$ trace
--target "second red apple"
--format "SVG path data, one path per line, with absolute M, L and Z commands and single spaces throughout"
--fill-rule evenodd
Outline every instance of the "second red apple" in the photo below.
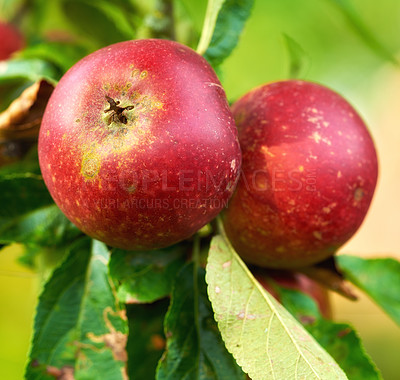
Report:
M 359 228 L 368 210 L 376 185 L 378 169 L 376 153 L 373 142 L 365 124 L 351 105 L 342 97 L 330 89 L 314 83 L 292 80 L 273 83 L 256 88 L 245 95 L 233 105 L 233 112 L 238 129 L 243 158 L 242 175 L 236 191 L 224 216 L 224 225 L 228 236 L 236 250 L 247 262 L 266 267 L 279 268 L 289 268 L 306 266 L 323 260 L 335 253 Z

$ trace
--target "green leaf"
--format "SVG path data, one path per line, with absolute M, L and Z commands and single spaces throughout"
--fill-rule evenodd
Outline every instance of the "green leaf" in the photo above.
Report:
M 30 357 L 30 362 L 27 368 L 26 375 L 27 380 L 36 380 L 60 378 L 68 373 L 71 378 L 82 379 L 126 379 L 125 368 L 127 357 L 125 346 L 127 338 L 127 322 L 124 313 L 114 295 L 107 273 L 107 266 L 109 258 L 109 253 L 105 245 L 99 242 L 84 238 L 72 247 L 66 260 L 54 273 L 46 285 L 40 297 L 34 328 L 34 335 Z
M 40 59 L 47 62 L 50 62 L 59 68 L 62 73 L 64 73 L 79 60 L 90 52 L 77 44 L 73 44 L 54 42 L 45 42 L 43 41 L 39 43 L 28 47 L 19 53 L 19 57 L 26 59 Z
M 207 49 L 204 54 L 204 57 L 215 67 L 221 64 L 231 53 L 236 46 L 238 42 L 246 21 L 250 15 L 254 0 L 225 0 L 219 12 L 212 38 Z
M 115 3 L 101 0 L 94 1 L 86 0 L 62 0 L 62 5 L 64 13 L 70 20 L 75 28 L 88 37 L 100 47 L 122 41 L 133 39 L 135 36 L 135 32 L 128 21 L 124 10 Z
M 398 66 L 399 62 L 398 61 L 391 51 L 377 38 L 374 35 L 369 28 L 359 16 L 358 12 L 353 7 L 349 0 L 329 0 L 333 5 L 337 7 L 344 17 L 347 22 L 354 31 L 371 50 L 375 52 L 379 56 L 384 59 L 390 61 Z
M 41 246 L 34 244 L 24 244 L 22 253 L 17 259 L 18 263 L 29 268 L 34 271 L 40 271 L 41 277 L 44 281 L 50 277 L 55 268 L 57 268 L 65 259 L 67 255 L 66 248 L 65 246 L 53 247 L 49 247 Z
M 286 34 L 283 34 L 284 39 L 289 55 L 289 79 L 300 79 L 304 73 L 306 68 L 308 65 L 308 58 L 305 52 L 301 46 L 292 38 Z
M 109 267 L 111 276 L 117 284 L 118 297 L 122 302 L 129 303 L 145 303 L 152 302 L 166 296 L 171 292 L 173 283 L 177 273 L 184 264 L 183 254 L 187 249 L 187 245 L 185 243 L 166 248 L 152 251 L 140 252 L 133 252 L 117 249 L 113 250 Z
M 339 255 L 336 259 L 339 266 L 346 278 L 370 296 L 399 326 L 400 324 L 400 262 L 391 258 L 365 259 L 359 257 L 347 255 Z
M 34 82 L 44 79 L 53 84 L 56 84 L 61 75 L 61 72 L 57 70 L 55 66 L 49 62 L 35 58 L 31 59 L 17 59 L 0 62 L 0 85 L 16 81 L 20 81 L 22 79 L 28 80 Z
M 12 102 L 21 95 L 24 90 L 34 83 L 27 80 L 23 79 L 16 79 L 8 83 L 0 83 L 0 113 L 7 109 Z
M 1 190 L 0 195 L 0 217 L 10 218 L 22 215 L 41 207 L 53 204 L 54 203 L 47 189 L 41 176 L 33 173 L 16 173 L 12 174 L 0 174 L 0 186 Z
M 20 8 L 22 1 L 23 0 L 1 0 L 0 3 L 0 19 L 3 20 L 12 20 L 13 18 Z
M 192 263 L 185 266 L 177 277 L 171 300 L 171 305 L 164 322 L 165 332 L 167 339 L 167 348 L 159 364 L 156 380 L 195 379 L 226 380 L 244 379 L 244 375 L 224 346 L 219 332 L 213 317 L 212 310 L 207 295 L 206 285 L 204 279 L 204 270 L 196 271 Z
M 223 4 L 227 0 L 208 0 L 206 13 L 205 17 L 202 31 L 199 43 L 197 48 L 197 52 L 201 55 L 205 53 L 209 46 L 212 39 L 217 20 L 218 16 Z
M 41 174 L 38 158 L 37 149 L 37 145 L 34 145 L 32 149 L 28 151 L 28 152 L 24 158 L 18 161 L 8 165 L 0 167 L 0 178 L 4 176 L 18 174 L 22 174 L 29 173 L 39 175 Z
M 66 244 L 81 234 L 78 228 L 67 219 L 57 206 L 53 204 L 33 211 L 24 215 L 18 217 L 0 226 L 0 243 L 10 244 L 14 242 L 28 244 L 35 244 L 47 247 L 56 246 Z
M 214 311 L 218 326 L 227 348 L 233 355 L 237 362 L 253 380 L 270 379 L 291 379 L 298 378 L 334 380 L 347 378 L 335 361 L 328 354 L 282 305 L 269 294 L 262 287 L 254 278 L 244 263 L 225 239 L 220 236 L 216 236 L 212 239 L 208 261 L 206 280 L 208 284 L 208 292 Z
M 339 364 L 350 380 L 381 380 L 382 376 L 369 356 L 365 351 L 360 338 L 352 326 L 344 323 L 335 323 L 325 320 L 318 320 L 317 322 L 305 327 L 314 337 L 330 354 Z
M 279 295 L 283 305 L 296 317 L 313 336 L 327 351 L 338 363 L 350 380 L 362 380 L 366 379 L 373 380 L 378 380 L 382 378 L 374 363 L 366 352 L 359 337 L 351 325 L 339 323 L 329 320 L 323 319 L 314 300 L 307 295 L 295 290 L 279 288 Z
M 127 305 L 127 313 L 129 324 L 129 334 L 127 346 L 128 356 L 128 375 L 130 380 L 136 380 L 155 379 L 157 365 L 165 347 L 165 338 L 163 330 L 163 320 L 168 308 L 169 300 L 165 299 L 151 304 L 137 304 Z

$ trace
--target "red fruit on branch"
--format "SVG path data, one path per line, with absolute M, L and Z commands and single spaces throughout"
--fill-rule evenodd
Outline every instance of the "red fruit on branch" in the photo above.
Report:
M 368 210 L 376 185 L 378 169 L 376 152 L 370 134 L 361 118 L 346 100 L 332 90 L 317 84 L 294 80 L 273 83 L 256 88 L 245 95 L 234 104 L 232 109 L 238 128 L 243 157 L 242 177 L 224 215 L 224 225 L 228 236 L 237 252 L 247 261 L 260 266 L 276 268 L 289 268 L 306 266 L 323 260 L 336 252 L 359 228 Z
M 11 24 L 0 22 L 0 61 L 8 59 L 13 53 L 23 48 L 24 44 L 24 40 L 22 36 L 17 29 L 14 28 Z
M 139 40 L 119 43 L 102 49 L 86 57 L 70 69 L 58 84 L 47 106 L 42 122 L 39 139 L 39 159 L 43 177 L 54 200 L 68 218 L 87 234 L 112 246 L 134 250 L 164 247 L 189 237 L 216 216 L 226 204 L 234 189 L 240 169 L 241 155 L 234 121 L 221 85 L 209 64 L 191 49 L 178 43 L 164 40 Z

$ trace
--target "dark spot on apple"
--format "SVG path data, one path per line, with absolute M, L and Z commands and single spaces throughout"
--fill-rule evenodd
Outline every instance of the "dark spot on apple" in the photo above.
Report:
M 134 185 L 130 185 L 132 186 L 128 186 L 127 189 L 128 193 L 134 193 L 136 190 L 136 186 Z
M 81 168 L 81 171 L 85 178 L 88 179 L 94 178 L 98 173 L 101 165 L 98 156 L 94 153 L 91 152 L 83 157 Z
M 127 117 L 122 113 L 126 110 L 130 110 L 134 109 L 135 105 L 131 105 L 126 107 L 119 107 L 120 101 L 116 101 L 107 95 L 105 97 L 107 101 L 109 104 L 109 108 L 104 110 L 105 113 L 111 112 L 111 116 L 108 121 L 108 125 L 110 125 L 112 121 L 116 122 L 119 121 L 120 123 L 125 124 L 127 123 Z
M 361 200 L 364 196 L 364 190 L 361 188 L 356 188 L 354 194 L 354 198 L 356 202 L 361 201 Z

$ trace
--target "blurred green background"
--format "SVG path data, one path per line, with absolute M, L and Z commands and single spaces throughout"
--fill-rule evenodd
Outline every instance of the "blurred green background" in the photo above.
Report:
M 400 124 L 400 69 L 375 49 L 373 40 L 363 38 L 349 20 L 353 15 L 367 25 L 373 37 L 380 42 L 395 56 L 400 52 L 400 0 L 268 0 L 255 0 L 255 5 L 238 46 L 222 66 L 219 75 L 231 102 L 255 86 L 271 81 L 288 78 L 290 57 L 284 39 L 285 34 L 295 40 L 304 51 L 305 63 L 302 77 L 329 86 L 343 95 L 356 107 L 367 122 L 376 142 L 380 159 L 381 172 L 377 192 L 367 219 L 359 232 L 341 251 L 368 256 L 384 255 L 400 258 L 400 248 L 397 216 L 400 212 L 400 203 L 398 195 L 400 191 Z M 15 261 L 21 253 L 23 248 L 15 246 L 1 250 L 0 256 L 0 379 L 15 380 L 22 379 L 32 328 L 34 312 L 40 287 L 40 275 L 24 268 Z M 336 320 L 351 322 L 359 332 L 367 349 L 387 380 L 398 380 L 400 371 L 400 329 L 374 305 L 363 297 L 355 304 L 337 296 L 333 296 Z M 37 37 L 44 36 L 51 31 L 65 32 L 77 39 L 81 38 L 58 7 L 59 0 L 47 1 L 47 12 L 40 16 L 46 20 L 37 29 Z M 200 32 L 207 1 L 181 0 L 178 5 L 188 17 L 193 19 L 194 27 Z M 14 0 L 0 0 L 0 17 L 4 19 L 10 16 Z M 344 13 L 339 5 L 347 5 L 351 11 Z M 150 7 L 152 2 L 142 0 L 143 8 Z

